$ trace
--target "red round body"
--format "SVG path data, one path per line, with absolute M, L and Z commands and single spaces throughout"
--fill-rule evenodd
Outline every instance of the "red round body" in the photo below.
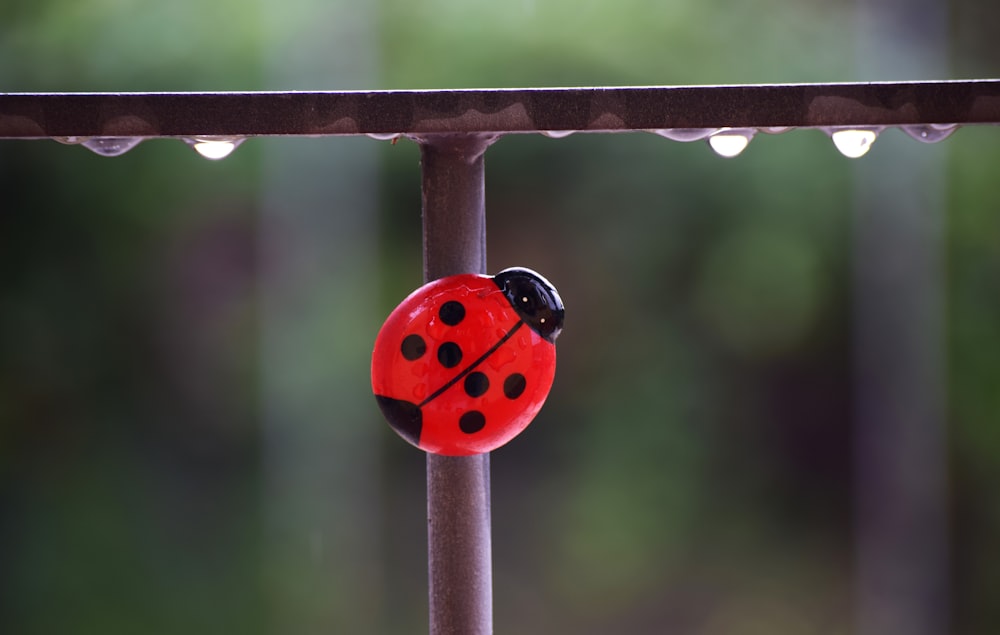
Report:
M 505 444 L 525 428 L 540 409 L 552 385 L 556 364 L 554 337 L 545 338 L 516 309 L 496 278 L 484 275 L 464 274 L 435 280 L 412 293 L 390 314 L 377 336 L 372 357 L 372 389 L 389 424 L 409 442 L 426 451 L 446 455 L 468 455 L 488 452 Z

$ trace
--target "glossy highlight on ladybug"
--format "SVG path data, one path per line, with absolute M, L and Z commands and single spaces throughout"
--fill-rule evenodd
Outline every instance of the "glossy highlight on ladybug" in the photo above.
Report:
M 556 289 L 542 276 L 526 268 L 508 268 L 495 275 L 463 274 L 435 280 L 412 292 L 389 316 L 377 336 L 372 357 L 372 387 L 377 402 L 391 427 L 404 439 L 427 452 L 454 456 L 486 453 L 507 443 L 531 422 L 549 393 L 555 373 L 555 341 L 563 326 L 564 307 Z

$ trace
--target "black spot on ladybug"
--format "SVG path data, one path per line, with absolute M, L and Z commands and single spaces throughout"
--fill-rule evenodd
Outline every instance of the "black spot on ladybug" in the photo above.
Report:
M 404 358 L 410 361 L 415 361 L 425 354 L 427 347 L 425 342 L 422 337 L 416 334 L 411 334 L 402 340 L 401 348 L 401 352 Z
M 390 425 L 399 435 L 414 445 L 418 445 L 422 429 L 422 412 L 419 406 L 408 401 L 395 399 L 379 395 L 375 395 L 376 400 L 383 414 Z
M 466 314 L 465 308 L 459 301 L 447 301 L 439 308 L 439 316 L 444 323 L 450 326 L 454 326 L 460 323 L 464 318 Z
M 484 373 L 478 372 L 473 372 L 466 376 L 464 383 L 464 388 L 467 395 L 474 398 L 481 396 L 486 393 L 489 387 L 489 379 Z
M 462 431 L 468 434 L 472 434 L 482 430 L 486 423 L 485 417 L 481 412 L 473 410 L 465 413 L 460 417 L 459 426 Z
M 543 338 L 553 343 L 562 330 L 565 311 L 559 294 L 549 282 L 537 273 L 525 268 L 511 268 L 500 272 L 493 279 L 522 320 Z
M 526 387 L 526 379 L 524 375 L 519 373 L 513 373 L 505 379 L 503 387 L 504 395 L 509 399 L 515 399 L 523 393 Z
M 440 345 L 437 352 L 437 356 L 440 363 L 447 368 L 452 368 L 456 366 L 461 362 L 463 354 L 461 349 L 457 343 L 448 341 Z

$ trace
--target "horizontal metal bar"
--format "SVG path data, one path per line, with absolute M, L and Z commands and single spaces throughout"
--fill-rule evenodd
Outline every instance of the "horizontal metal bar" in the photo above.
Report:
M 686 128 L 749 128 L 906 125 L 911 124 L 1000 124 L 1000 79 L 921 82 L 759 85 L 563 88 L 406 91 L 194 93 L 0 93 L 0 138 L 103 137 L 296 136 L 480 133 L 494 134 L 554 131 L 616 132 Z

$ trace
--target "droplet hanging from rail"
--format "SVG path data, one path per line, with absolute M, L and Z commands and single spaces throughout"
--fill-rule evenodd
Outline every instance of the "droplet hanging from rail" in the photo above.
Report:
M 245 139 L 241 137 L 199 137 L 185 140 L 188 144 L 203 157 L 210 160 L 220 160 L 230 155 Z
M 381 141 L 390 141 L 394 143 L 399 139 L 401 133 L 367 133 L 366 136 L 373 139 Z
M 670 129 L 658 129 L 652 131 L 656 134 L 675 141 L 684 142 L 689 142 L 701 140 L 709 137 L 719 130 L 715 128 L 672 128 Z
M 575 130 L 545 130 L 541 131 L 541 134 L 547 137 L 557 139 L 567 137 L 575 133 Z
M 729 158 L 736 157 L 744 151 L 756 132 L 751 129 L 737 129 L 723 128 L 720 131 L 708 138 L 708 143 L 717 154 L 723 157 Z
M 912 138 L 925 143 L 935 143 L 947 138 L 958 128 L 957 124 L 928 124 L 924 125 L 916 125 L 902 126 L 901 129 Z
M 96 154 L 107 157 L 112 157 L 121 155 L 127 152 L 144 140 L 139 137 L 99 137 L 82 141 L 82 145 Z
M 870 149 L 877 137 L 877 131 L 870 129 L 837 129 L 830 133 L 831 138 L 837 149 L 845 156 L 849 158 L 858 158 L 865 155 Z

